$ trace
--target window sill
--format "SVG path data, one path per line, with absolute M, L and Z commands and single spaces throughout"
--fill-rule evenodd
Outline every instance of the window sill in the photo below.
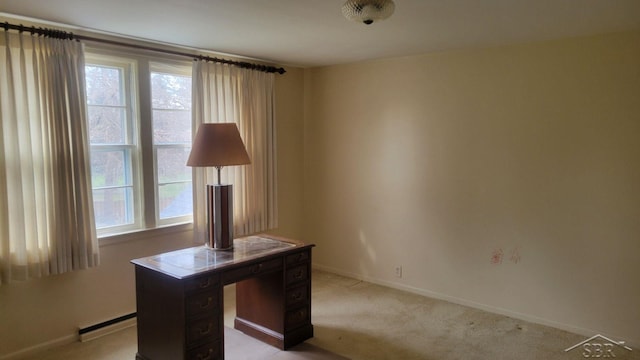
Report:
M 193 230 L 193 223 L 191 222 L 178 224 L 149 229 L 138 230 L 125 233 L 104 236 L 98 238 L 99 246 L 101 247 L 113 245 L 125 242 L 135 241 L 153 237 L 162 236 L 187 231 Z

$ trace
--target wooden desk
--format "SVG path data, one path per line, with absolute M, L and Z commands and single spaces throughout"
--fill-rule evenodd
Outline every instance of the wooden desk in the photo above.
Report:
M 175 360 L 184 359 L 203 360 L 224 359 L 223 300 L 223 285 L 236 283 L 236 315 L 234 327 L 244 333 L 284 350 L 314 336 L 311 321 L 311 248 L 315 245 L 306 245 L 289 240 L 261 235 L 234 240 L 234 249 L 230 251 L 214 251 L 203 246 L 185 249 L 134 260 L 136 281 L 138 347 L 137 360 Z

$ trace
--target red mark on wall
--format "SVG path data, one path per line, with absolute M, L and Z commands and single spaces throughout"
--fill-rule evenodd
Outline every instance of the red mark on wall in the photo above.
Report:
M 516 264 L 520 262 L 521 258 L 520 254 L 519 247 L 517 247 L 512 250 L 510 258 L 510 261 Z
M 498 248 L 493 250 L 490 261 L 490 263 L 494 265 L 498 265 L 502 264 L 503 260 L 505 257 L 505 252 L 502 248 Z M 514 247 L 508 254 L 508 260 L 514 264 L 518 264 L 521 260 L 520 250 L 519 247 Z
M 493 251 L 491 259 L 491 264 L 497 265 L 502 263 L 503 256 L 504 254 L 502 249 L 500 248 L 498 248 Z

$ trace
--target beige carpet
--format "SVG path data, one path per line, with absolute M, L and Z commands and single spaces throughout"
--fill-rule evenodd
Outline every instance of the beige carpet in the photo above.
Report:
M 225 332 L 226 360 L 290 360 L 303 359 L 326 360 L 341 360 L 347 358 L 357 360 L 397 359 L 403 360 L 522 359 L 568 360 L 585 358 L 580 348 L 568 353 L 563 350 L 586 339 L 585 337 L 563 331 L 412 294 L 324 272 L 314 271 L 313 276 L 312 317 L 315 331 L 315 337 L 285 353 L 229 328 Z M 81 359 L 112 360 L 133 359 L 136 351 L 136 331 L 135 327 L 85 343 L 75 343 L 24 359 L 35 360 L 72 360 Z M 231 328 L 235 311 L 234 289 L 228 286 L 225 290 L 225 325 Z M 616 348 L 614 354 L 616 359 L 631 359 L 640 360 L 640 349 L 627 350 Z
M 83 343 L 74 343 L 25 358 L 31 360 L 134 360 L 137 348 L 136 339 L 136 327 L 132 327 L 113 334 L 94 340 Z M 295 347 L 289 351 L 285 352 L 245 335 L 237 330 L 225 327 L 225 345 L 226 349 L 225 358 L 229 360 L 300 360 L 304 359 L 321 360 L 342 360 L 346 358 L 330 352 L 316 346 L 304 343 Z
M 299 360 L 303 359 L 324 360 L 344 360 L 348 358 L 330 352 L 317 346 L 306 343 L 298 345 L 291 349 L 286 351 L 282 351 L 269 345 L 267 345 L 240 332 L 231 328 L 225 327 L 225 359 L 232 360 L 261 360 L 265 359 L 272 360 Z

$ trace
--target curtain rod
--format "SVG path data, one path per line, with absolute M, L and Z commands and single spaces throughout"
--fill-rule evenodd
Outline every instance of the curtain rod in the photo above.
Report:
M 55 38 L 72 40 L 96 42 L 119 46 L 164 53 L 191 58 L 195 60 L 199 60 L 226 64 L 252 70 L 270 73 L 284 74 L 286 71 L 283 67 L 278 68 L 276 67 L 241 61 L 237 61 L 201 55 L 195 55 L 174 50 L 162 49 L 150 46 L 133 44 L 115 40 L 111 40 L 82 35 L 74 34 L 70 32 L 39 27 L 10 24 L 11 23 L 5 22 L 0 25 L 5 31 L 12 30 L 16 30 L 20 32 L 29 32 L 33 34 Z

